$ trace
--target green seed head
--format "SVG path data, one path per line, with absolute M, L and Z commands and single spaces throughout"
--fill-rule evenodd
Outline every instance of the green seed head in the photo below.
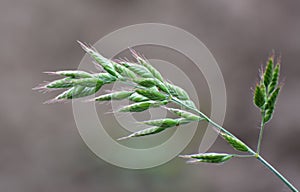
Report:
M 125 106 L 120 109 L 119 112 L 139 112 L 144 111 L 150 108 L 151 107 L 158 107 L 162 105 L 164 105 L 167 103 L 164 101 L 160 102 L 156 101 L 145 101 L 143 102 L 136 103 L 129 105 Z
M 123 137 L 116 140 L 122 140 L 127 139 L 133 137 L 138 137 L 150 135 L 158 133 L 163 131 L 167 128 L 159 127 L 153 127 L 149 128 L 139 131 L 133 133 L 125 137 Z
M 165 83 L 165 84 L 171 95 L 181 100 L 189 100 L 189 97 L 186 91 L 183 89 L 175 85 L 169 83 Z
M 104 84 L 108 84 L 116 81 L 117 79 L 117 78 L 113 76 L 108 73 L 99 73 L 92 75 L 97 78 L 98 78 L 103 81 Z
M 185 155 L 179 156 L 183 158 L 191 159 L 192 160 L 186 162 L 190 163 L 204 162 L 209 163 L 222 163 L 229 160 L 233 157 L 233 155 L 224 153 L 199 153 L 201 154 Z
M 104 57 L 100 54 L 91 46 L 89 46 L 79 41 L 78 42 L 81 46 L 86 52 L 87 53 L 94 59 L 96 63 L 103 67 L 103 69 L 109 73 L 110 74 L 116 77 L 120 77 L 120 76 L 116 70 L 114 68 L 112 62 L 108 59 Z
M 62 93 L 53 99 L 52 100 L 45 102 L 48 103 L 57 102 L 65 100 L 79 98 L 88 96 L 93 94 L 97 92 L 101 87 L 101 85 L 98 85 L 94 87 L 86 87 L 78 85 L 74 87 L 73 87 Z
M 130 95 L 129 100 L 133 101 L 134 102 L 138 102 L 149 101 L 149 99 L 148 98 L 141 95 L 137 93 L 134 93 Z
M 130 49 L 133 56 L 139 63 L 148 69 L 153 76 L 154 77 L 160 81 L 163 82 L 163 78 L 159 71 L 154 68 L 148 61 L 140 56 L 137 52 L 132 49 Z
M 128 69 L 124 66 L 120 64 L 113 62 L 113 65 L 115 69 L 121 76 L 131 79 L 135 79 L 137 78 L 135 74 L 135 73 Z
M 225 133 L 221 133 L 221 135 L 235 150 L 239 151 L 248 152 L 249 150 L 249 148 L 240 140 L 235 137 L 229 135 Z
M 180 118 L 181 119 L 175 119 L 167 118 L 163 118 L 165 119 L 160 119 L 145 121 L 141 122 L 145 124 L 154 126 L 167 128 L 177 126 L 184 123 L 188 123 L 187 122 Z
M 94 87 L 98 84 L 102 84 L 102 82 L 100 79 L 94 78 L 83 78 L 79 79 L 75 78 L 67 77 L 65 78 L 53 81 L 45 85 L 44 84 L 44 88 L 52 89 L 56 89 L 69 88 L 79 85 L 86 87 Z
M 73 87 L 73 83 L 70 80 L 70 78 L 66 78 L 62 79 L 56 80 L 45 85 L 45 88 L 54 89 L 69 88 Z
M 140 78 L 142 79 L 138 79 L 134 80 L 134 82 L 144 87 L 152 87 L 157 85 L 157 80 L 153 78 Z
M 269 57 L 269 58 L 265 71 L 263 78 L 264 83 L 265 87 L 268 87 L 271 81 L 272 77 L 273 70 L 274 64 L 274 57 L 273 56 Z
M 76 70 L 63 70 L 65 71 L 49 72 L 45 72 L 49 74 L 54 74 L 63 76 L 73 78 L 91 78 L 93 77 L 92 74 L 87 73 L 87 72 Z
M 277 99 L 278 96 L 280 91 L 280 87 L 276 88 L 275 90 L 270 96 L 268 100 L 265 108 L 265 112 L 264 123 L 266 123 L 271 120 L 273 115 Z
M 256 87 L 254 93 L 254 97 L 253 99 L 254 103 L 257 107 L 262 109 L 265 104 L 266 96 L 264 85 L 256 85 Z
M 95 78 L 83 78 L 81 79 L 69 79 L 70 83 L 72 83 L 73 86 L 75 86 L 79 85 L 85 87 L 95 87 L 95 86 L 100 84 L 103 85 L 103 81 L 101 79 Z
M 167 108 L 166 106 L 166 109 L 175 114 L 185 119 L 192 121 L 200 121 L 204 118 L 202 118 L 194 114 L 180 109 L 172 108 Z
M 280 64 L 278 64 L 274 67 L 276 68 L 274 69 L 271 82 L 269 86 L 269 93 L 271 93 L 275 90 L 279 83 L 279 78 L 280 68 Z
M 122 64 L 137 75 L 144 78 L 153 78 L 153 76 L 151 72 L 145 67 L 144 66 L 133 63 L 122 61 L 121 64 Z
M 116 100 L 120 100 L 128 98 L 133 92 L 129 91 L 118 91 L 120 92 L 116 92 L 103 95 L 99 96 L 92 100 L 99 101 L 103 101 Z
M 168 97 L 164 94 L 158 91 L 153 90 L 149 89 L 137 89 L 136 92 L 137 93 L 141 95 L 150 99 L 150 100 L 161 101 L 168 99 L 166 98 Z

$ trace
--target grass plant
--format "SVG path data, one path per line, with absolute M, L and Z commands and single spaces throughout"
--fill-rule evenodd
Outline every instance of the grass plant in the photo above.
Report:
M 297 192 L 298 190 L 280 173 L 261 156 L 260 152 L 264 129 L 266 124 L 272 119 L 277 99 L 281 89 L 279 81 L 280 65 L 280 59 L 276 58 L 274 53 L 269 57 L 265 68 L 261 70 L 260 76 L 260 80 L 256 85 L 254 91 L 253 101 L 259 110 L 261 115 L 261 126 L 256 150 L 254 150 L 226 129 L 213 121 L 206 115 L 202 112 L 198 110 L 186 91 L 182 88 L 167 81 L 163 78 L 159 71 L 154 68 L 145 58 L 133 50 L 130 50 L 136 62 L 131 62 L 124 60 L 111 60 L 106 58 L 99 54 L 95 48 L 86 44 L 79 42 L 81 46 L 92 58 L 103 70 L 103 72 L 97 73 L 90 73 L 83 71 L 75 70 L 71 70 L 52 72 L 50 74 L 60 75 L 62 78 L 39 86 L 35 89 L 46 91 L 59 90 L 64 90 L 63 92 L 46 103 L 62 102 L 95 94 L 102 87 L 106 84 L 110 84 L 117 81 L 131 86 L 132 89 L 127 91 L 118 91 L 96 97 L 91 101 L 100 102 L 114 100 L 121 100 L 126 99 L 130 100 L 131 104 L 121 107 L 118 112 L 142 112 L 154 107 L 161 107 L 174 114 L 177 118 L 165 118 L 140 122 L 150 127 L 133 133 L 118 139 L 120 140 L 156 134 L 181 125 L 194 122 L 205 121 L 213 125 L 219 134 L 237 153 L 216 153 L 212 152 L 188 155 L 181 155 L 180 157 L 186 159 L 188 163 L 201 163 L 201 162 L 218 164 L 226 162 L 233 158 L 255 158 L 272 172 L 289 187 L 292 191 Z M 177 106 L 172 108 L 167 105 L 172 102 Z

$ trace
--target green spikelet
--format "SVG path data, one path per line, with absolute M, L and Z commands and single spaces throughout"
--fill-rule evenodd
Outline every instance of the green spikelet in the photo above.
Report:
M 66 70 L 62 71 L 50 72 L 46 72 L 44 73 L 50 74 L 54 74 L 63 76 L 73 78 L 89 78 L 93 77 L 92 74 L 90 74 L 84 71 L 76 70 Z
M 99 101 L 103 101 L 116 100 L 120 100 L 128 98 L 133 92 L 131 91 L 118 91 L 120 92 L 116 92 L 103 95 L 97 97 L 92 100 Z
M 269 93 L 272 93 L 276 88 L 276 86 L 278 86 L 279 77 L 280 69 L 280 64 L 278 64 L 274 67 L 276 68 L 274 69 L 271 82 L 269 86 Z
M 167 128 L 159 127 L 153 127 L 149 128 L 139 131 L 133 133 L 127 136 L 117 139 L 118 140 L 122 140 L 127 139 L 133 137 L 138 137 L 150 135 L 158 133 L 163 131 Z
M 98 64 L 103 67 L 103 69 L 109 73 L 110 74 L 116 77 L 120 77 L 120 76 L 116 70 L 114 68 L 112 62 L 108 59 L 104 57 L 96 51 L 93 47 L 86 45 L 83 43 L 79 41 L 78 42 L 81 46 L 97 63 Z
M 190 121 L 183 121 L 185 120 L 181 118 L 177 119 L 165 118 L 164 119 L 160 119 L 145 121 L 141 122 L 141 123 L 153 126 L 161 127 L 166 128 L 177 126 L 182 125 L 180 124 L 185 124 L 189 122 L 192 122 Z
M 192 159 L 188 161 L 186 162 L 188 163 L 195 163 L 199 162 L 212 163 L 222 163 L 229 160 L 233 157 L 233 155 L 224 153 L 202 153 L 198 154 L 188 155 L 184 155 L 178 156 L 183 158 Z
M 268 64 L 267 64 L 263 78 L 265 87 L 268 87 L 272 79 L 273 69 L 274 65 L 273 67 L 274 63 L 273 65 L 274 61 L 274 56 L 270 56 L 272 57 L 269 57 Z
M 143 78 L 139 79 L 135 79 L 134 82 L 144 87 L 152 87 L 157 85 L 157 80 L 153 78 Z
M 239 151 L 248 152 L 249 150 L 247 146 L 240 140 L 225 133 L 220 133 L 223 138 L 236 150 Z
M 56 80 L 46 85 L 46 88 L 50 88 L 49 89 L 53 88 L 57 89 L 58 88 L 68 88 L 76 86 L 91 87 L 96 87 L 94 86 L 101 84 L 102 86 L 103 82 L 100 79 L 96 78 L 85 78 L 79 79 L 67 78 L 63 78 L 65 79 Z
M 71 88 L 57 96 L 55 99 L 48 101 L 51 102 L 55 102 L 61 100 L 72 99 L 84 97 L 91 95 L 98 91 L 101 87 L 101 85 L 99 84 L 93 87 L 87 87 L 81 86 L 79 85 Z
M 191 100 L 182 100 L 181 102 L 187 106 L 191 108 L 196 109 L 196 107 L 193 101 Z
M 153 78 L 153 76 L 151 72 L 146 68 L 144 66 L 133 63 L 127 62 L 121 62 L 121 64 L 122 64 L 130 70 L 141 77 L 146 78 Z
M 98 74 L 94 74 L 93 76 L 102 80 L 104 84 L 108 84 L 116 81 L 117 79 L 117 78 L 113 76 L 108 73 L 96 73 Z
M 164 85 L 166 84 L 157 80 L 157 85 L 156 86 L 162 91 L 166 93 L 170 94 L 170 93 L 166 85 Z
M 271 120 L 271 119 L 273 115 L 277 99 L 278 96 L 280 91 L 280 87 L 276 88 L 274 92 L 271 95 L 268 100 L 265 108 L 265 112 L 264 123 L 266 123 Z
M 169 84 L 171 83 L 167 83 L 165 84 L 171 95 L 181 100 L 189 100 L 189 97 L 186 91 L 179 87 L 175 85 Z
M 266 98 L 266 95 L 264 85 L 256 85 L 255 91 L 254 92 L 254 96 L 253 100 L 255 105 L 259 108 L 262 109 L 266 101 L 265 102 Z
M 73 87 L 73 83 L 69 80 L 72 78 L 66 78 L 57 80 L 51 82 L 44 86 L 47 88 L 52 89 L 58 89 L 69 88 Z
M 180 109 L 170 108 L 166 107 L 167 110 L 179 116 L 180 117 L 184 118 L 190 121 L 200 121 L 204 119 L 194 114 Z
M 156 100 L 162 101 L 167 99 L 167 96 L 165 94 L 158 92 L 160 91 L 156 91 L 149 89 L 137 89 L 136 92 L 137 93 L 141 95 L 150 99 L 150 100 L 154 100 L 158 101 Z
M 140 56 L 139 56 L 137 52 L 132 49 L 131 48 L 131 52 L 132 54 L 138 62 L 149 70 L 153 76 L 154 77 L 160 81 L 163 82 L 163 78 L 159 71 L 154 68 L 151 64 Z
M 167 101 L 145 101 L 143 102 L 136 103 L 129 105 L 125 106 L 120 109 L 119 108 L 119 112 L 141 112 L 146 110 L 150 108 L 151 107 L 159 107 L 159 106 L 167 104 Z
M 118 73 L 124 77 L 131 79 L 135 79 L 138 77 L 135 74 L 135 73 L 128 69 L 124 66 L 120 64 L 113 62 L 113 65 L 115 69 Z
M 134 93 L 130 95 L 129 100 L 133 101 L 134 102 L 138 102 L 149 101 L 149 98 L 143 96 L 137 93 Z
M 101 80 L 97 78 L 84 78 L 80 79 L 72 79 L 68 80 L 73 84 L 73 86 L 81 85 L 79 86 L 88 87 L 94 87 L 99 84 L 103 85 L 101 84 L 103 84 L 102 80 Z

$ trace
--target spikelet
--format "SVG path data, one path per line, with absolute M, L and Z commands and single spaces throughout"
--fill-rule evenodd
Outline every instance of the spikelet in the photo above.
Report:
M 95 101 L 103 101 L 116 100 L 120 100 L 128 98 L 133 92 L 131 91 L 117 91 L 119 92 L 115 92 L 99 96 L 93 99 Z
M 59 75 L 72 78 L 89 78 L 93 77 L 92 74 L 90 74 L 84 71 L 76 70 L 65 70 L 61 71 L 51 72 L 46 72 L 44 73 L 51 74 Z
M 116 77 L 111 75 L 112 74 L 106 73 L 96 73 L 98 74 L 94 74 L 93 76 L 102 80 L 104 84 L 109 84 L 116 81 L 117 79 Z
M 276 88 L 274 92 L 271 95 L 268 100 L 266 105 L 265 112 L 264 123 L 266 123 L 271 120 L 272 117 L 274 112 L 276 101 L 280 91 L 280 87 L 279 87 L 277 88 Z
M 281 64 L 277 64 L 275 67 L 275 69 L 274 69 L 271 82 L 269 86 L 269 93 L 271 93 L 275 90 L 279 83 L 278 81 L 279 81 L 280 65 Z
M 268 87 L 271 82 L 272 78 L 273 69 L 274 65 L 274 55 L 270 56 L 268 61 L 267 64 L 265 71 L 265 73 L 263 75 L 263 82 L 266 88 L 267 87 Z
M 128 62 L 124 61 L 120 63 L 122 64 L 130 70 L 139 76 L 145 78 L 153 78 L 153 76 L 151 72 L 146 68 L 144 66 L 133 63 Z
M 198 153 L 200 154 L 184 155 L 179 156 L 179 157 L 187 159 L 191 159 L 186 163 L 196 163 L 200 162 L 211 163 L 222 163 L 229 160 L 233 157 L 233 155 L 225 153 Z
M 147 125 L 155 126 L 159 127 L 168 128 L 181 125 L 182 124 L 184 124 L 189 122 L 191 121 L 183 121 L 186 120 L 182 118 L 174 119 L 169 118 L 166 118 L 162 119 L 158 119 L 146 121 L 140 122 Z
M 134 93 L 130 95 L 129 100 L 133 101 L 134 102 L 138 102 L 149 101 L 149 98 L 143 96 L 135 92 L 136 93 Z
M 136 92 L 137 93 L 143 96 L 149 98 L 147 99 L 158 101 L 162 101 L 167 99 L 167 96 L 164 94 L 158 91 L 157 91 L 150 89 L 137 89 Z
M 163 78 L 159 71 L 154 68 L 148 61 L 140 56 L 135 50 L 131 49 L 130 50 L 133 56 L 139 63 L 148 69 L 153 76 L 154 77 L 160 81 L 163 82 Z
M 123 137 L 122 137 L 116 140 L 122 140 L 127 139 L 133 137 L 138 137 L 150 135 L 158 133 L 163 131 L 167 128 L 159 127 L 152 127 L 139 131 L 135 132 L 127 136 Z
M 87 53 L 100 65 L 102 66 L 104 70 L 108 72 L 110 74 L 116 77 L 120 77 L 119 73 L 114 69 L 112 62 L 108 59 L 104 57 L 100 54 L 91 46 L 89 46 L 79 41 L 77 41 L 86 52 Z
M 145 101 L 143 102 L 136 103 L 129 105 L 125 106 L 120 109 L 119 108 L 119 112 L 141 112 L 146 110 L 150 108 L 151 107 L 159 107 L 159 106 L 167 104 L 167 101 Z
M 189 97 L 186 91 L 183 89 L 175 85 L 168 83 L 165 84 L 171 95 L 181 100 L 189 100 Z
M 179 116 L 180 117 L 184 118 L 191 121 L 200 121 L 204 119 L 192 113 L 179 109 L 165 107 L 166 109 L 175 114 Z
M 256 88 L 255 88 L 253 101 L 256 106 L 261 109 L 262 109 L 265 104 L 266 100 L 266 95 L 264 85 L 256 85 Z
M 249 151 L 249 148 L 240 140 L 235 137 L 232 136 L 225 133 L 220 133 L 223 138 L 236 150 L 238 151 L 247 152 Z

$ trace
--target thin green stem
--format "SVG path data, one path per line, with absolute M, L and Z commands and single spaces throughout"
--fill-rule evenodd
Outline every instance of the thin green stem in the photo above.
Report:
M 298 192 L 298 189 L 291 184 L 284 176 L 280 173 L 270 164 L 263 158 L 259 155 L 258 154 L 257 159 L 264 165 L 278 177 L 292 190 L 290 191 L 297 192 Z
M 250 156 L 255 157 L 266 167 L 271 171 L 282 181 L 288 186 L 291 191 L 295 192 L 299 192 L 282 174 L 277 171 L 274 167 L 261 157 L 261 156 L 248 146 L 246 145 L 247 146 L 249 150 Z M 179 100 L 173 97 L 172 96 L 171 101 L 181 106 L 185 106 L 184 107 L 197 113 L 202 117 L 208 122 L 220 130 L 234 137 L 236 137 L 235 136 L 224 128 L 213 121 L 203 113 L 197 109 L 191 107 L 186 105 Z
M 179 100 L 176 98 L 172 97 L 171 100 L 173 102 L 181 106 L 185 106 L 184 107 L 189 109 L 197 113 L 209 123 L 220 130 L 229 135 L 234 137 L 236 137 L 224 128 L 213 121 L 207 116 L 203 113 L 197 109 L 196 108 L 192 108 L 184 103 L 183 103 Z
M 242 158 L 248 158 L 255 157 L 255 155 L 251 154 L 253 155 L 243 155 L 235 154 L 231 154 L 235 157 Z
M 263 136 L 264 129 L 265 125 L 264 121 L 265 113 L 266 112 L 262 111 L 262 118 L 261 123 L 259 136 L 258 140 L 256 153 L 259 154 L 260 154 L 261 144 Z

